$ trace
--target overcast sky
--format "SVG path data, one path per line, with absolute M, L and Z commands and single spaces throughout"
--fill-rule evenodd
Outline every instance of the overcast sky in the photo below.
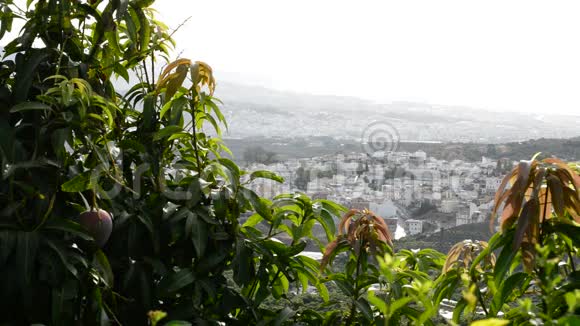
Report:
M 580 114 L 580 1 L 441 1 L 356 1 L 291 0 L 285 1 L 157 0 L 156 6 L 163 20 L 173 28 L 188 17 L 193 17 L 175 36 L 183 56 L 205 61 L 214 67 L 218 79 L 259 85 L 284 90 L 303 91 L 308 93 L 358 96 L 382 102 L 406 100 L 448 105 L 464 105 L 485 109 Z
M 230 81 L 278 89 L 320 94 L 356 96 L 385 103 L 393 101 L 414 101 L 444 105 L 462 105 L 493 110 L 529 111 L 580 115 L 580 1 L 499 1 L 433 0 L 419 1 L 261 0 L 157 0 L 155 6 L 159 11 L 159 18 L 173 29 L 187 18 L 192 17 L 175 35 L 178 46 L 176 52 L 192 59 L 206 61 L 214 68 L 218 81 Z

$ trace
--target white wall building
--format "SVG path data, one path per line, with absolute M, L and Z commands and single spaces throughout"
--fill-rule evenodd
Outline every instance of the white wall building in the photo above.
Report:
M 378 215 L 384 218 L 387 218 L 392 217 L 397 215 L 397 208 L 393 203 L 393 202 L 389 200 L 384 201 L 380 203 L 372 202 L 371 201 L 369 209 Z
M 469 206 L 465 205 L 461 205 L 460 207 L 459 205 L 456 215 L 456 226 L 472 223 L 471 219 Z
M 411 235 L 422 233 L 423 222 L 422 220 L 408 219 L 410 220 L 406 220 L 407 230 L 408 228 L 408 234 Z
M 442 200 L 441 202 L 441 206 L 440 211 L 444 213 L 451 213 L 457 211 L 458 207 L 460 203 L 458 200 L 454 199 L 451 199 L 447 200 Z
M 487 177 L 485 181 L 486 184 L 485 185 L 486 191 L 489 193 L 495 193 L 501 184 L 502 179 L 501 178 L 493 177 Z

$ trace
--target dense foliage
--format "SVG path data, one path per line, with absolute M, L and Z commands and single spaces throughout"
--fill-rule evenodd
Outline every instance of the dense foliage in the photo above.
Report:
M 271 201 L 260 197 L 248 187 L 257 177 L 282 182 L 282 178 L 267 171 L 246 172 L 221 154 L 229 152 L 218 137 L 227 124 L 213 95 L 216 83 L 209 65 L 182 58 L 170 62 L 171 33 L 163 23 L 155 20 L 150 1 L 105 0 L 30 0 L 0 3 L 0 38 L 11 29 L 13 19 L 21 19 L 25 24 L 18 37 L 7 44 L 0 68 L 0 294 L 3 308 L 0 323 L 19 324 L 79 325 L 112 324 L 137 325 L 236 324 L 369 325 L 432 324 L 443 322 L 438 309 L 450 304 L 452 323 L 466 323 L 479 318 L 478 325 L 580 323 L 580 275 L 575 265 L 580 244 L 580 177 L 576 166 L 552 159 L 524 161 L 506 178 L 496 198 L 497 208 L 504 205 L 500 231 L 487 242 L 465 240 L 454 246 L 447 256 L 432 249 L 394 251 L 389 230 L 381 218 L 368 211 L 349 210 L 327 200 L 313 200 L 300 193 L 280 195 Z M 325 253 L 322 263 L 303 254 L 307 241 L 315 241 Z M 119 94 L 112 81 L 121 77 L 132 85 L 126 94 Z M 319 224 L 327 236 L 322 241 L 311 234 Z M 315 306 L 304 305 L 306 291 Z M 283 234 L 290 241 L 284 244 L 275 238 Z M 107 229 L 112 215 L 112 233 Z

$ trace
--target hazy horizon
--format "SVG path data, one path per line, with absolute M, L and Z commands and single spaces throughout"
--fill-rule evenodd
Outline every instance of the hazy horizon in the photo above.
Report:
M 225 72 L 214 72 L 216 79 L 216 92 L 219 99 L 220 84 L 234 85 L 242 87 L 248 87 L 256 89 L 262 89 L 265 91 L 270 91 L 291 94 L 319 97 L 331 97 L 349 99 L 357 99 L 372 105 L 391 105 L 403 103 L 404 104 L 415 104 L 433 107 L 434 108 L 449 108 L 454 107 L 459 108 L 463 108 L 475 111 L 484 111 L 492 113 L 499 112 L 504 112 L 525 114 L 527 111 L 522 111 L 489 107 L 480 107 L 468 105 L 457 104 L 435 103 L 423 101 L 396 99 L 389 101 L 384 99 L 383 101 L 350 94 L 340 94 L 320 93 L 289 89 L 279 88 L 264 85 L 257 82 L 246 82 L 227 77 L 233 73 Z M 569 116 L 580 117 L 580 110 L 577 112 L 554 112 L 550 111 L 544 112 L 528 112 L 533 116 Z M 223 77 L 221 80 L 219 76 Z
M 580 11 L 580 3 L 569 1 L 548 4 L 537 1 L 490 1 L 475 4 L 462 1 L 415 2 L 371 1 L 356 5 L 343 1 L 296 1 L 273 2 L 254 0 L 242 2 L 219 0 L 208 2 L 175 0 L 156 3 L 162 21 L 170 21 L 170 28 L 175 28 L 188 17 L 193 16 L 174 36 L 178 45 L 176 52 L 193 59 L 208 62 L 214 69 L 218 80 L 258 86 L 278 90 L 321 95 L 352 96 L 380 103 L 413 102 L 449 106 L 463 106 L 492 111 L 530 112 L 543 114 L 580 115 L 580 97 L 577 91 L 580 87 L 580 46 L 575 41 L 580 25 L 574 14 Z

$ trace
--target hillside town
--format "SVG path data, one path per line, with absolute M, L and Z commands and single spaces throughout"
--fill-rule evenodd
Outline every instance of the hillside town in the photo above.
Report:
M 421 150 L 414 152 L 386 152 L 337 154 L 304 159 L 296 159 L 270 164 L 248 164 L 247 171 L 268 170 L 276 173 L 284 178 L 285 182 L 280 184 L 269 180 L 255 181 L 252 188 L 265 198 L 272 198 L 279 194 L 297 191 L 303 192 L 315 199 L 329 199 L 350 208 L 361 209 L 369 209 L 385 219 L 396 238 L 424 233 L 430 233 L 465 224 L 482 222 L 488 219 L 492 209 L 494 195 L 505 173 L 512 168 L 513 162 L 504 159 L 494 160 L 484 157 L 478 162 L 468 162 L 459 160 L 449 161 L 435 159 Z

